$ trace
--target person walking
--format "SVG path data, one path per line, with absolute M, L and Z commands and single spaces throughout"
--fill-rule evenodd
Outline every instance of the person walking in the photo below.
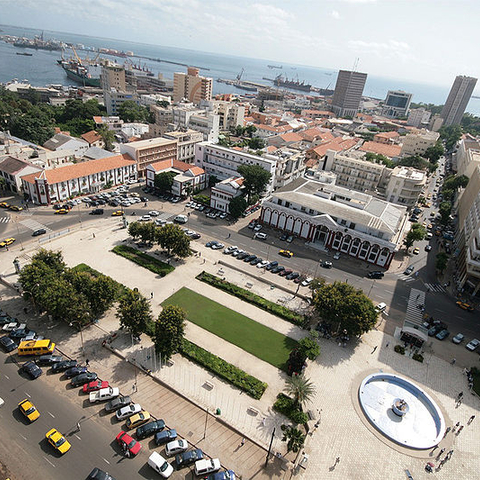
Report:
M 467 425 L 470 425 L 472 423 L 476 416 L 474 415 L 472 415 L 469 419 L 467 423 Z
M 262 426 L 265 427 L 266 425 L 266 420 L 265 416 L 262 420 Z
M 77 431 L 80 431 L 81 430 L 81 426 L 79 422 L 78 421 L 76 425 Z
M 463 429 L 465 427 L 462 425 L 461 425 L 458 430 L 457 433 L 458 436 Z
M 89 367 L 89 359 L 86 359 L 86 363 L 85 361 L 86 367 Z
M 153 299 L 154 297 L 154 292 L 151 292 L 151 294 L 150 298 Z
M 245 437 L 243 437 L 241 441 L 241 445 L 239 446 L 243 447 L 244 446 L 246 441 Z
M 378 347 L 379 346 L 375 346 L 372 351 L 371 354 L 373 354 L 376 350 Z
M 453 358 L 450 363 L 452 365 L 454 365 L 456 362 L 456 358 Z
M 447 429 L 445 431 L 443 439 L 444 438 L 445 438 L 447 434 L 451 431 L 451 427 L 447 427 Z

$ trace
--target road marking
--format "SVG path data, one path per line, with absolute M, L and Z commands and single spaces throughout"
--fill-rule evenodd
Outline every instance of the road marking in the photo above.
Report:
M 43 457 L 49 464 L 55 468 L 55 466 L 52 462 L 47 459 L 49 458 Z
M 26 442 L 27 440 L 27 438 L 21 434 L 20 435 Z
M 6 375 L 4 376 L 8 379 L 10 378 Z
M 110 465 L 110 462 L 104 458 L 102 456 L 102 458 L 106 463 Z
M 48 411 L 46 412 L 53 418 L 55 418 L 55 416 L 51 413 Z
M 393 291 L 386 290 L 382 290 L 387 293 L 393 294 Z
M 25 391 L 25 395 L 29 398 L 31 398 L 31 395 L 26 392 Z
M 459 319 L 463 319 L 463 317 L 456 315 L 454 316 Z
M 76 434 L 73 435 L 78 439 L 81 440 L 81 438 Z

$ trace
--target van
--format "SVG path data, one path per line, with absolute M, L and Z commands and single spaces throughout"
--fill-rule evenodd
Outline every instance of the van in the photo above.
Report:
M 189 218 L 185 215 L 176 215 L 174 219 L 175 222 L 183 224 L 187 223 L 188 219 Z
M 218 471 L 221 467 L 219 459 L 203 459 L 195 461 L 195 474 L 198 476 L 206 475 Z
M 43 355 L 52 354 L 55 348 L 55 343 L 48 339 L 41 340 L 37 340 L 23 341 L 19 343 L 18 350 L 18 355 Z
M 147 463 L 154 470 L 158 473 L 164 478 L 170 477 L 173 472 L 173 468 L 158 452 L 153 452 L 150 456 Z

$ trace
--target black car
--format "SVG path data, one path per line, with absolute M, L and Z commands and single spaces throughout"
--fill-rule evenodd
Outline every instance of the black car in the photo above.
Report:
M 51 367 L 52 372 L 56 373 L 64 371 L 74 367 L 79 366 L 78 362 L 75 360 L 64 360 L 64 361 L 57 363 L 56 363 Z
M 53 355 L 49 354 L 47 355 L 43 355 L 39 357 L 35 362 L 39 365 L 53 365 L 55 364 L 63 361 L 63 357 L 59 355 Z
M 79 365 L 72 367 L 65 371 L 65 376 L 68 378 L 72 378 L 85 373 L 89 370 L 86 366 L 77 366 Z
M 292 269 L 283 269 L 283 270 L 279 272 L 279 276 L 282 276 L 283 277 L 288 275 L 294 272 L 293 271 Z
M 85 384 L 86 383 L 97 380 L 98 376 L 95 372 L 87 372 L 76 376 L 71 380 L 71 384 L 73 387 L 77 387 Z
M 29 375 L 32 380 L 38 378 L 43 373 L 41 368 L 33 361 L 30 361 L 26 363 L 21 367 L 21 370 Z
M 7 336 L 4 336 L 0 338 L 0 344 L 4 350 L 8 353 L 16 349 L 17 348 L 17 344 L 11 339 Z
M 332 262 L 328 261 L 322 261 L 321 264 L 322 267 L 325 268 L 329 269 L 333 267 L 333 266 Z
M 87 480 L 114 480 L 116 479 L 106 472 L 95 467 L 90 473 L 87 478 Z
M 31 334 L 35 334 L 35 332 L 27 328 L 23 329 L 18 329 L 11 332 L 10 331 L 9 337 L 13 340 L 20 340 L 24 338 L 28 335 Z
M 250 264 L 254 266 L 263 261 L 263 259 L 259 257 L 256 258 L 250 261 Z
M 120 396 L 111 400 L 105 404 L 105 411 L 108 412 L 112 412 L 117 410 L 130 404 L 132 399 L 128 396 Z
M 242 260 L 247 263 L 252 261 L 253 260 L 254 260 L 258 257 L 255 255 L 249 255 Z
M 282 234 L 282 236 L 280 238 L 281 241 L 286 241 L 289 235 L 287 234 Z
M 206 247 L 210 248 L 218 244 L 219 242 L 214 240 L 212 241 L 210 241 L 206 243 Z
M 294 280 L 300 276 L 300 274 L 296 272 L 293 272 L 289 274 L 286 276 L 287 281 L 288 280 Z
M 242 260 L 251 255 L 246 252 L 243 252 L 236 256 L 237 260 Z
M 270 270 L 269 271 L 278 266 L 278 262 L 277 261 L 273 261 L 271 262 L 267 265 L 266 270 Z
M 285 267 L 278 265 L 277 266 L 272 269 L 271 268 L 271 273 L 276 274 L 281 272 L 286 269 L 285 268 Z
M 14 318 L 7 316 L 3 316 L 1 317 L 0 318 L 0 326 L 2 326 L 6 325 L 10 323 L 17 322 L 18 324 L 18 320 Z
M 88 214 L 93 215 L 103 215 L 104 213 L 104 209 L 100 208 L 97 208 L 93 210 Z
M 196 233 L 192 235 L 191 236 L 192 239 L 197 239 L 201 238 L 201 234 L 197 233 Z
M 35 230 L 32 234 L 33 237 L 41 235 L 46 234 L 46 229 L 43 228 Z
M 176 440 L 177 436 L 177 433 L 175 429 L 172 429 L 168 430 L 164 430 L 155 434 L 155 441 L 156 445 L 160 445 L 165 444 L 171 441 Z
M 384 277 L 384 272 L 378 271 L 373 271 L 368 273 L 367 277 L 373 279 L 380 279 Z
M 198 460 L 203 459 L 203 453 L 201 449 L 192 450 L 175 455 L 175 464 L 177 469 L 183 468 L 190 465 L 194 463 Z
M 121 204 L 116 200 L 111 200 L 109 203 L 110 206 L 115 207 L 119 206 Z
M 162 431 L 165 427 L 165 423 L 162 419 L 158 419 L 160 420 L 153 421 L 143 425 L 137 428 L 136 433 L 136 437 L 140 440 L 157 433 Z

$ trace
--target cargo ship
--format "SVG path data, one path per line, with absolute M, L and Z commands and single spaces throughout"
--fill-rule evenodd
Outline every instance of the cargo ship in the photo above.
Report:
M 299 80 L 290 80 L 286 77 L 284 78 L 280 73 L 273 81 L 274 85 L 302 91 L 310 92 L 312 87 L 311 84 L 306 84 L 304 81 L 300 82 Z
M 75 61 L 59 61 L 60 66 L 63 68 L 68 78 L 84 86 L 100 87 L 101 83 L 100 84 L 101 65 L 97 64 L 87 65 L 85 66 Z
M 32 39 L 26 38 L 16 38 L 13 44 L 15 47 L 26 48 L 33 48 L 39 50 L 58 51 L 62 49 L 62 43 L 54 40 L 44 40 L 43 31 L 41 36 L 36 36 Z

